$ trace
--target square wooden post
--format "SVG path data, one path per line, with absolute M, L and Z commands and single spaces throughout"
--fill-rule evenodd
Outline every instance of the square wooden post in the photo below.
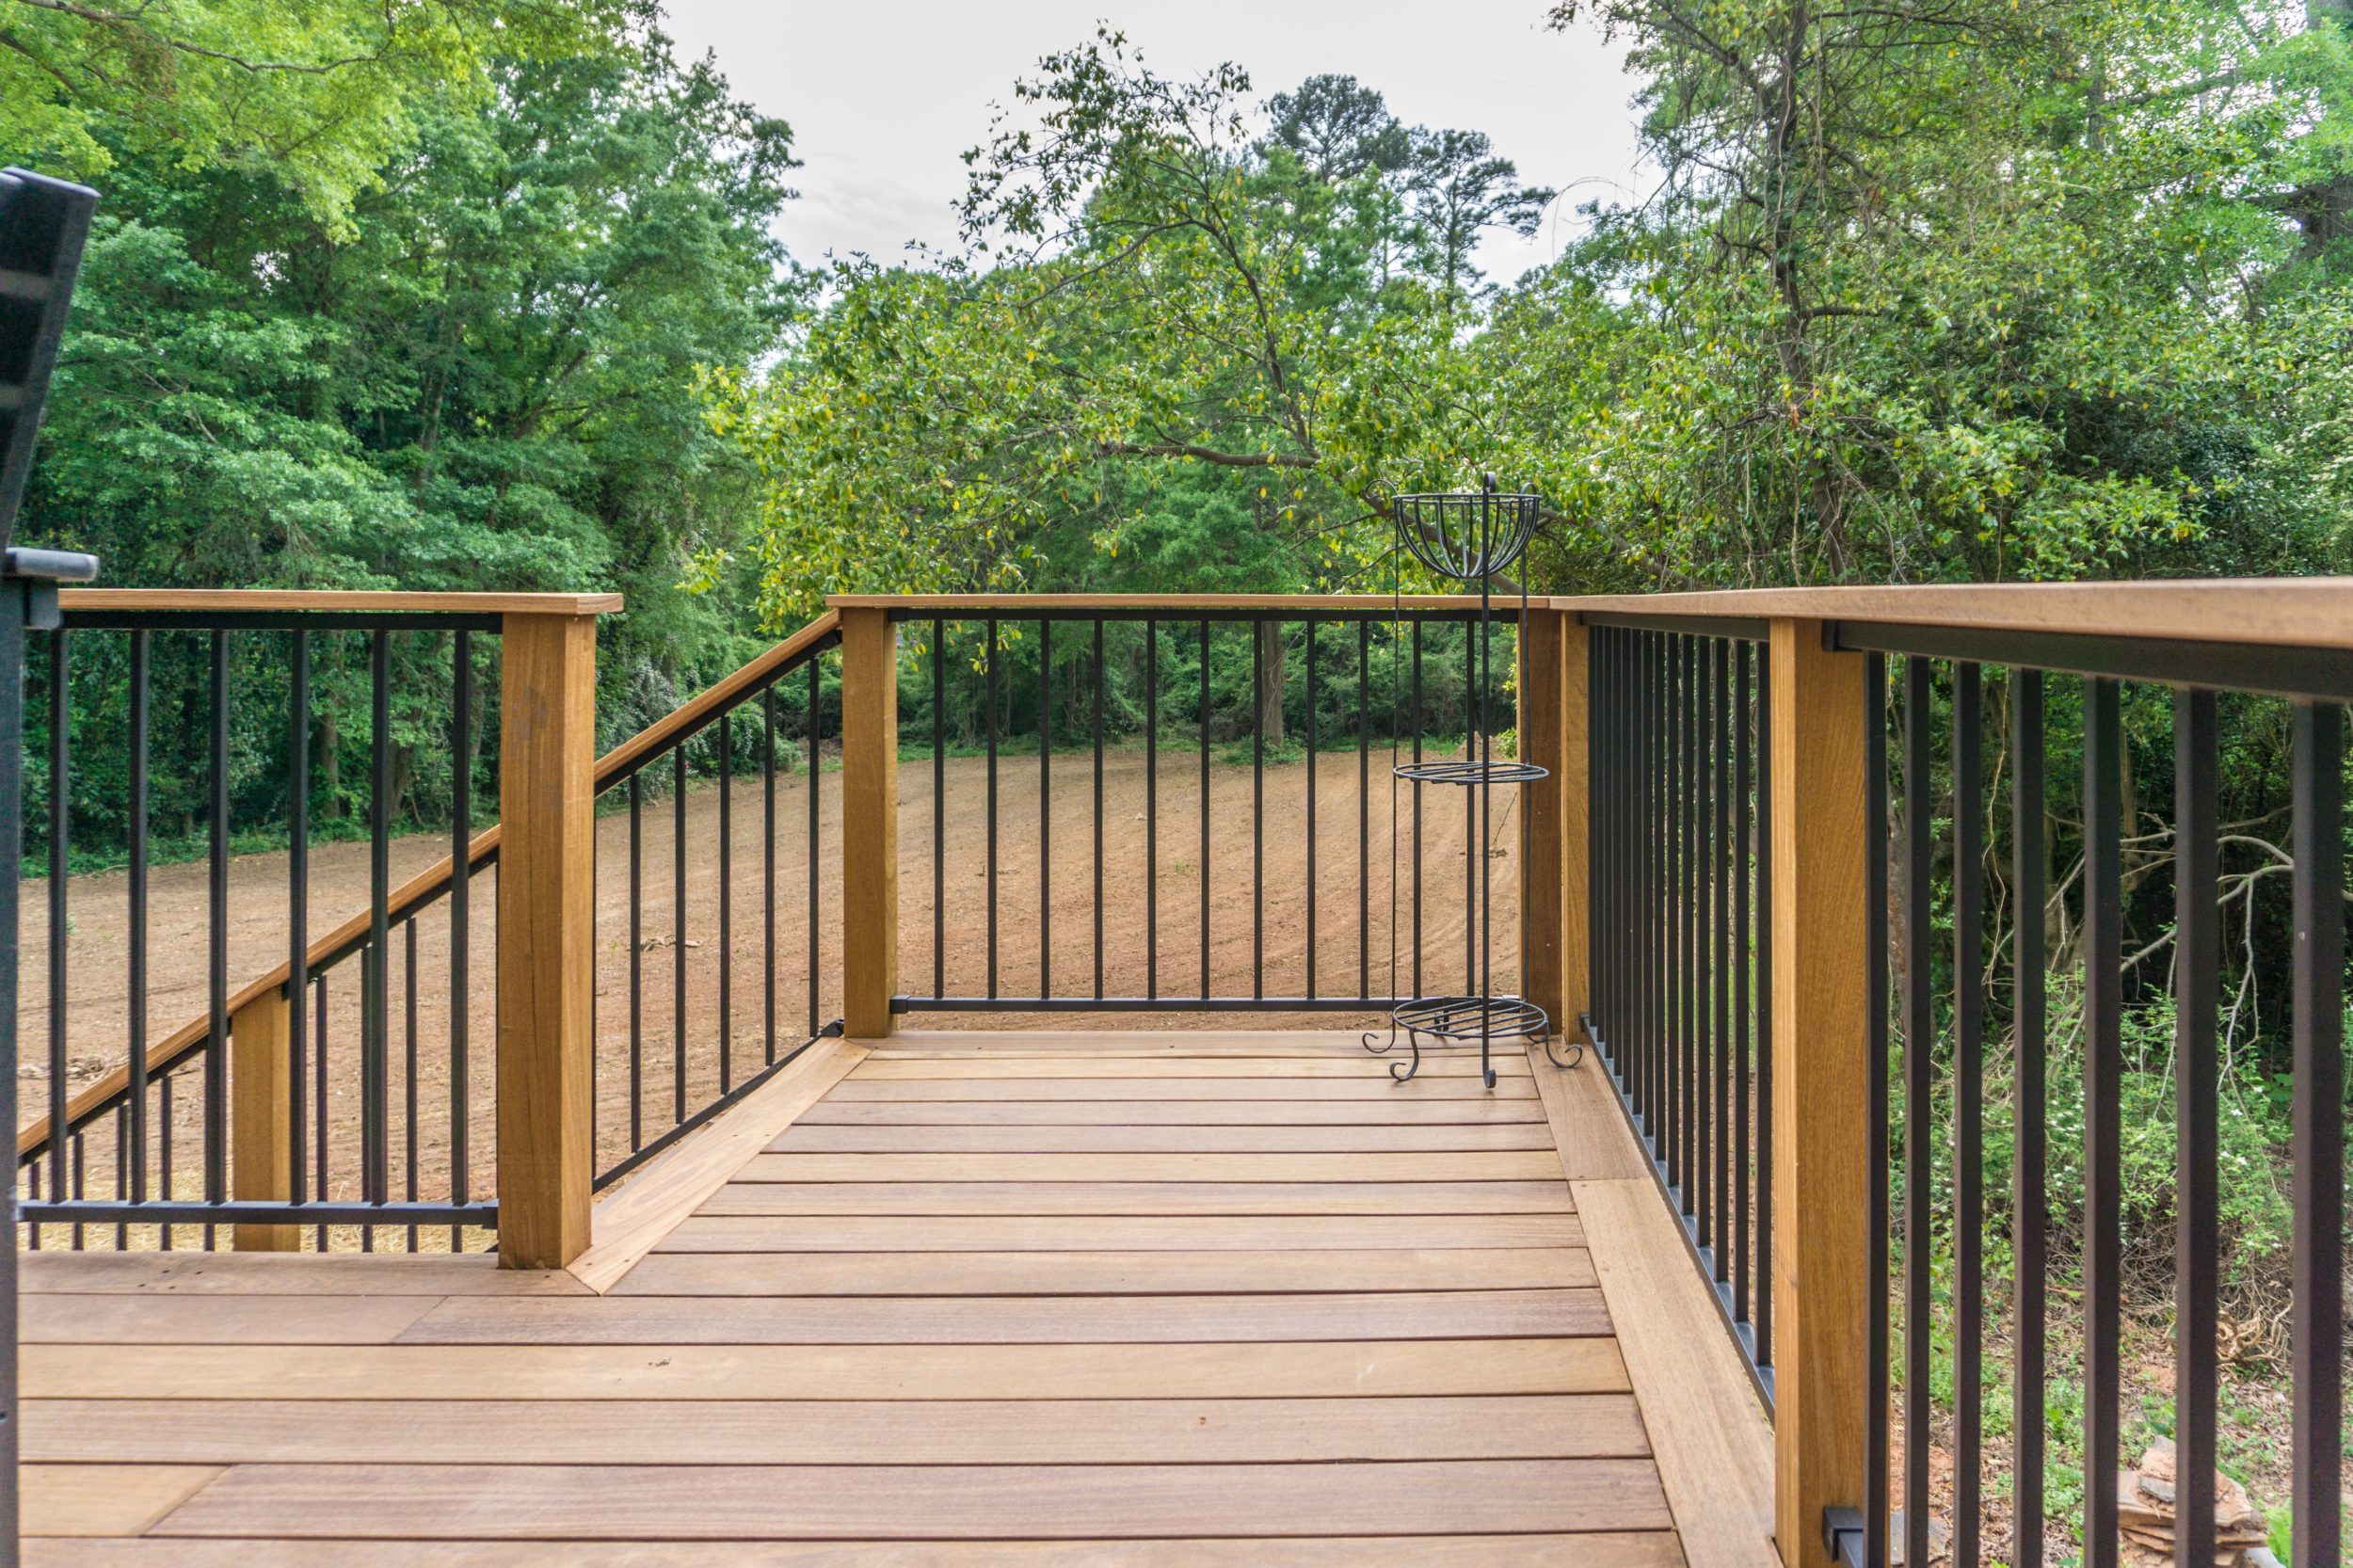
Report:
M 844 1027 L 850 1039 L 872 1039 L 889 1035 L 895 1024 L 889 1004 L 898 981 L 897 714 L 898 693 L 896 627 L 884 609 L 846 607 L 840 612 L 842 670 L 842 837 L 840 893 L 843 923 Z
M 273 990 L 239 1008 L 231 1017 L 230 1084 L 233 1200 L 285 1203 L 292 1200 L 291 1083 L 289 1002 L 282 990 Z M 232 1227 L 233 1251 L 300 1251 L 299 1228 L 291 1224 L 238 1224 Z
M 499 1240 L 503 1268 L 562 1268 L 588 1247 L 592 1189 L 595 670 L 595 621 L 592 615 L 533 613 L 503 616 L 497 965 L 498 1027 L 497 1090 Z
M 1829 1507 L 1859 1507 L 1863 1500 L 1868 1272 L 1868 1188 L 1869 960 L 1865 659 L 1825 650 L 1822 621 L 1776 618 L 1770 628 L 1772 1045 L 1775 1533 L 1786 1568 L 1827 1568 L 1823 1513 Z
M 1523 786 L 1521 908 L 1527 934 L 1526 997 L 1547 1013 L 1557 1034 L 1575 1032 L 1577 1015 L 1588 1005 L 1586 632 L 1573 612 L 1547 610 L 1530 610 L 1520 671 L 1519 753 L 1521 760 L 1548 770 L 1548 778 Z

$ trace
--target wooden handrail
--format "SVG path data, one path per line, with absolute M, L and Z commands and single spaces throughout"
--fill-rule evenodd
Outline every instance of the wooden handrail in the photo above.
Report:
M 1587 615 L 1848 620 L 1996 632 L 2065 633 L 2250 645 L 2353 648 L 2353 576 L 2261 579 L 2146 580 L 2112 583 L 1936 584 L 1736 590 L 1644 595 L 1556 596 L 1546 601 L 1551 608 Z
M 1191 612 L 1212 611 L 1385 611 L 1394 607 L 1411 611 L 1477 611 L 1481 600 L 1476 595 L 1312 595 L 1191 594 L 1184 595 L 1056 594 L 835 594 L 825 599 L 830 610 L 876 609 L 915 613 L 908 618 L 965 618 L 990 614 L 1012 619 L 1045 612 L 1103 610 Z M 1498 612 L 1518 606 L 1518 597 L 1497 594 L 1491 601 Z M 1530 606 L 1545 602 L 1536 598 Z
M 594 775 L 599 792 L 681 735 L 689 734 L 780 667 L 789 665 L 838 630 L 838 616 L 830 611 L 599 759 Z M 387 920 L 400 920 L 438 897 L 454 878 L 454 857 L 445 856 L 390 894 Z M 169 1067 L 203 1044 L 212 1032 L 209 1009 L 147 1048 L 148 1072 L 152 1075 Z M 369 936 L 373 912 L 362 910 L 311 946 L 305 964 L 316 968 Z M 68 1103 L 68 1126 L 128 1088 L 128 1064 L 110 1069 Z M 232 1015 L 288 982 L 291 966 L 283 961 L 230 995 L 227 1009 Z M 501 829 L 494 824 L 469 841 L 469 872 L 488 863 L 496 856 Z M 50 1120 L 45 1116 L 24 1127 L 18 1138 L 19 1162 L 47 1144 Z M 508 596 L 590 599 L 599 596 Z M 399 596 L 416 598 L 479 596 Z
M 312 591 L 304 590 L 68 588 L 59 591 L 60 608 L 65 611 L 260 613 L 331 612 L 356 614 L 391 613 L 502 615 L 511 614 L 600 616 L 621 611 L 624 597 L 617 593 L 417 593 L 380 591 Z

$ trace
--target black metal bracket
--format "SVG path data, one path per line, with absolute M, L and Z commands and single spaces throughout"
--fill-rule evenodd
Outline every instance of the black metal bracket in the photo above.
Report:
M 1833 1560 L 1848 1564 L 1849 1568 L 1865 1568 L 1865 1525 L 1863 1512 L 1855 1507 L 1834 1507 L 1825 1508 L 1823 1521 L 1823 1542 L 1825 1549 Z

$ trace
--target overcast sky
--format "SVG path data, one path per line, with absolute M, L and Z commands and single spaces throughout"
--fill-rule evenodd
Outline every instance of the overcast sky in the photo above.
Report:
M 1563 189 L 1534 240 L 1499 232 L 1483 241 L 1479 264 L 1498 281 L 1550 260 L 1576 227 L 1576 205 L 1635 193 L 1635 129 L 1619 53 L 1586 24 L 1564 35 L 1545 30 L 1545 0 L 1458 0 L 1443 5 L 1380 0 L 1020 0 L 1013 5 L 948 0 L 810 5 L 748 0 L 668 0 L 668 28 L 687 57 L 711 51 L 739 94 L 794 127 L 800 193 L 780 222 L 781 236 L 802 262 L 859 249 L 888 261 L 910 239 L 952 243 L 951 206 L 963 188 L 961 152 L 984 137 L 992 103 L 1009 101 L 1012 82 L 1044 54 L 1087 40 L 1099 18 L 1121 27 L 1159 72 L 1190 75 L 1227 58 L 1244 67 L 1262 97 L 1320 72 L 1352 74 L 1385 93 L 1391 110 L 1409 123 L 1485 131 L 1528 182 Z

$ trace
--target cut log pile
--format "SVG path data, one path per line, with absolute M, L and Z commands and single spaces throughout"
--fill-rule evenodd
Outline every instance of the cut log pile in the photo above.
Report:
M 2169 1568 L 2175 1560 L 2176 1480 L 2174 1446 L 2161 1438 L 2142 1457 L 2138 1468 L 2119 1474 L 2119 1516 L 2124 1550 L 2123 1562 L 2130 1568 Z M 2266 1548 L 2268 1528 L 2241 1484 L 2218 1474 L 2215 1480 L 2216 1568 L 2270 1568 L 2278 1560 Z

